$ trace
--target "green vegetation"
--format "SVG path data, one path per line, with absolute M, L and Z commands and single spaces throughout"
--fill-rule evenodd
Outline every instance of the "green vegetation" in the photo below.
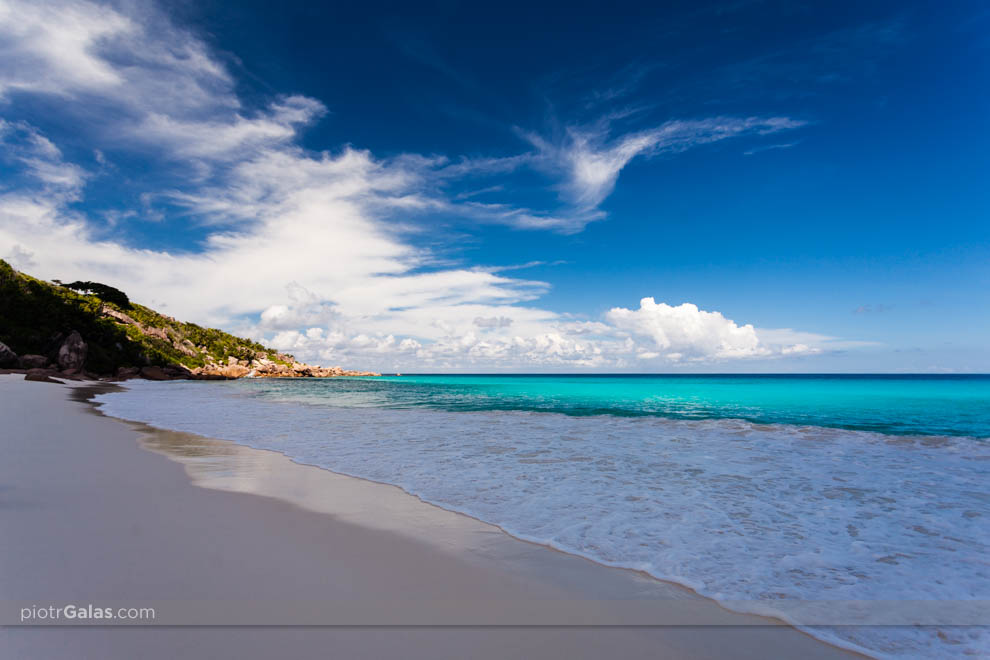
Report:
M 78 281 L 63 285 L 55 279 L 55 283 L 70 289 L 78 291 L 85 294 L 91 294 L 96 296 L 106 302 L 112 303 L 123 309 L 131 309 L 131 304 L 127 295 L 123 292 L 113 287 L 96 282 L 82 281 Z
M 53 359 L 62 341 L 73 330 L 77 330 L 89 346 L 85 368 L 94 373 L 112 373 L 119 367 L 154 365 L 180 365 L 191 368 L 204 366 L 211 359 L 224 364 L 230 356 L 245 360 L 263 358 L 290 365 L 293 357 L 282 355 L 257 343 L 217 330 L 175 320 L 129 300 L 123 292 L 109 286 L 92 282 L 74 282 L 69 285 L 51 284 L 16 271 L 4 261 L 0 259 L 0 340 L 18 354 L 41 354 Z

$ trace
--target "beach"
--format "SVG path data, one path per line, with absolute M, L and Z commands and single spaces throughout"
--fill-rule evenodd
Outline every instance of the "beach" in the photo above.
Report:
M 0 660 L 234 658 L 561 658 L 990 660 L 990 216 L 979 70 L 989 69 L 990 11 L 973 3 L 822 3 L 702 2 L 509 6 L 462 3 L 167 2 L 163 0 L 0 0 Z
M 153 603 L 159 611 L 155 625 L 66 627 L 47 624 L 3 627 L 3 645 L 15 658 L 250 657 L 328 653 L 335 657 L 667 657 L 674 658 L 855 657 L 777 621 L 731 612 L 678 586 L 515 539 L 482 522 L 428 505 L 396 488 L 293 463 L 277 453 L 120 422 L 100 415 L 73 388 L 3 376 L 0 383 L 5 418 L 0 583 L 4 604 Z M 278 627 L 248 627 L 268 615 Z M 646 625 L 695 621 L 718 625 Z M 211 621 L 227 621 L 227 627 L 196 626 Z M 655 621 L 657 613 L 667 613 L 670 621 Z M 527 621 L 557 625 L 526 626 Z

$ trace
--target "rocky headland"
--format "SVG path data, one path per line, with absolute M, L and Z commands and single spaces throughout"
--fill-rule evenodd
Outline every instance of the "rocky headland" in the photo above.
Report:
M 375 372 L 346 370 L 338 366 L 326 367 L 301 363 L 292 356 L 219 330 L 180 321 L 130 301 L 124 293 L 112 287 L 94 282 L 49 283 L 18 272 L 0 259 L 0 373 L 24 373 L 27 380 L 82 379 L 119 380 L 142 378 L 153 380 L 195 379 L 220 380 L 243 378 L 323 378 L 352 376 L 378 376 Z

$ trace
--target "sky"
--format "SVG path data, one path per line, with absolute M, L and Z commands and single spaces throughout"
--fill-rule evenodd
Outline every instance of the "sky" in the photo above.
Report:
M 990 9 L 978 2 L 497 3 L 176 2 L 0 1 L 0 258 L 37 278 L 102 281 L 169 315 L 254 338 L 311 363 L 394 372 L 990 372 Z

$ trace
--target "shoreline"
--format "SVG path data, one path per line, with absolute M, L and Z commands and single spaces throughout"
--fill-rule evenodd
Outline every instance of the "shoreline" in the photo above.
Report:
M 432 611 L 420 617 L 434 623 L 452 614 L 469 617 L 490 614 L 507 618 L 508 625 L 522 626 L 527 604 L 568 603 L 557 615 L 565 617 L 602 617 L 605 628 L 528 629 L 527 635 L 563 652 L 592 654 L 587 632 L 609 638 L 610 647 L 654 653 L 666 647 L 672 657 L 762 657 L 773 655 L 823 657 L 864 657 L 816 639 L 784 622 L 733 612 L 681 586 L 623 568 L 614 568 L 543 545 L 514 537 L 497 527 L 426 502 L 396 487 L 297 463 L 277 451 L 256 449 L 230 442 L 168 431 L 105 416 L 94 402 L 84 406 L 69 403 L 104 430 L 117 427 L 115 435 L 130 437 L 132 450 L 157 459 L 164 454 L 183 482 L 170 487 L 199 502 L 207 492 L 232 498 L 245 517 L 267 529 L 278 521 L 265 511 L 273 507 L 283 511 L 279 518 L 305 518 L 308 526 L 347 528 L 347 536 L 386 535 L 390 549 L 399 549 L 390 564 L 413 564 L 414 573 L 435 572 L 424 585 L 407 574 L 395 583 L 381 584 L 382 563 L 371 569 L 361 557 L 369 552 L 367 544 L 356 543 L 357 554 L 330 563 L 375 582 L 374 589 L 353 589 L 367 599 L 370 593 L 390 599 L 422 593 L 424 586 L 461 598 L 454 612 Z M 704 628 L 704 635 L 677 627 L 649 627 L 636 630 L 616 626 L 615 616 L 657 615 L 643 604 L 661 602 L 666 613 L 696 618 L 678 622 L 685 626 L 709 616 L 715 625 Z M 497 628 L 472 628 L 496 657 L 507 653 Z M 461 636 L 446 629 L 426 629 L 433 645 L 424 655 L 444 654 L 440 648 Z M 66 402 L 66 389 L 77 402 L 90 390 L 82 384 L 61 388 L 32 383 L 26 387 L 46 388 Z M 513 605 L 496 613 L 479 609 L 462 613 L 465 595 L 475 608 L 498 601 Z M 313 540 L 297 529 L 287 546 L 312 548 Z M 242 551 L 269 568 L 278 556 L 254 557 L 255 551 Z M 235 579 L 239 571 L 230 567 L 227 575 L 212 575 L 213 580 Z M 328 558 L 322 557 L 309 567 L 324 571 Z M 298 583 L 300 567 L 284 567 Z M 7 377 L 0 380 L 7 393 L 14 387 Z M 340 592 L 334 583 L 322 596 Z M 410 612 L 392 612 L 390 616 L 408 616 Z

